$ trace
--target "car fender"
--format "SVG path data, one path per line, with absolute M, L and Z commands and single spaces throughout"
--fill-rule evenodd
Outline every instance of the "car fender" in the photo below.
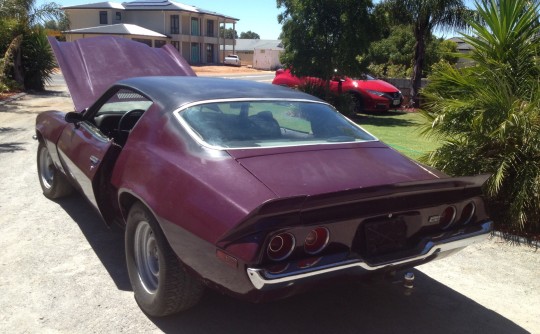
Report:
M 65 174 L 58 152 L 57 146 L 56 145 L 63 131 L 67 124 L 65 120 L 65 113 L 58 111 L 46 111 L 38 115 L 36 119 L 36 133 L 37 139 L 45 143 L 47 146 L 50 155 L 55 165 L 61 172 Z

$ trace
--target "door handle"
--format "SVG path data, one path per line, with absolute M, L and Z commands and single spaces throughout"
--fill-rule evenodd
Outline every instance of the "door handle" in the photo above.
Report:
M 100 159 L 92 155 L 91 157 L 90 155 L 90 161 L 93 166 L 97 165 L 100 161 Z

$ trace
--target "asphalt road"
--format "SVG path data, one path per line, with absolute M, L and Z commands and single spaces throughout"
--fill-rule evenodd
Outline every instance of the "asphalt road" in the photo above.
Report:
M 151 332 L 184 333 L 477 333 L 540 333 L 540 254 L 529 247 L 515 247 L 494 239 L 470 247 L 455 256 L 422 266 L 415 270 L 415 287 L 411 290 L 403 288 L 400 276 L 391 281 L 358 282 L 311 292 L 285 300 L 266 304 L 249 304 L 208 290 L 199 306 L 182 314 L 160 319 L 148 318 L 138 307 L 133 298 L 124 262 L 123 233 L 118 230 L 108 230 L 87 202 L 79 194 L 56 202 L 48 200 L 40 192 L 35 166 L 37 142 L 32 139 L 36 114 L 46 110 L 72 110 L 72 104 L 60 78 L 54 76 L 49 94 L 28 96 L 0 107 L 0 250 L 0 332 L 5 333 L 91 333 L 114 332 L 144 333 Z

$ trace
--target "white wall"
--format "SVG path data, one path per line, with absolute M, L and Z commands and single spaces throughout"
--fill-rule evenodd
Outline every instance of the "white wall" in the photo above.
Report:
M 152 11 L 125 11 L 126 20 L 122 23 L 134 24 L 159 33 L 166 35 L 170 35 L 170 12 Z
M 257 69 L 268 70 L 272 70 L 281 66 L 280 60 L 279 59 L 281 52 L 280 50 L 260 49 L 255 49 L 253 57 L 253 68 Z
M 108 19 L 110 23 L 112 18 L 113 13 L 111 10 L 95 9 L 66 9 L 65 11 L 70 21 L 70 30 L 92 27 L 100 26 L 99 13 L 101 11 L 108 11 Z

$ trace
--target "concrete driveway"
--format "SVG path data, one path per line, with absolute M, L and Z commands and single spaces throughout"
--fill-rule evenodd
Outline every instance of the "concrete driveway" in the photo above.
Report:
M 49 109 L 72 110 L 72 103 L 63 85 L 53 85 L 47 95 L 30 95 L 0 107 L 0 257 L 0 328 L 2 333 L 100 333 L 105 332 L 236 333 L 515 333 L 540 332 L 540 253 L 528 247 L 509 245 L 496 238 L 471 247 L 452 257 L 419 267 L 414 271 L 416 278 L 414 290 L 405 290 L 398 276 L 394 281 L 360 282 L 319 291 L 268 304 L 249 304 L 209 291 L 198 306 L 182 314 L 162 319 L 151 319 L 141 312 L 134 300 L 124 263 L 123 232 L 118 230 L 108 230 L 85 200 L 77 195 L 56 202 L 48 200 L 41 194 L 36 172 L 36 141 L 32 140 L 35 118 L 38 113 Z

